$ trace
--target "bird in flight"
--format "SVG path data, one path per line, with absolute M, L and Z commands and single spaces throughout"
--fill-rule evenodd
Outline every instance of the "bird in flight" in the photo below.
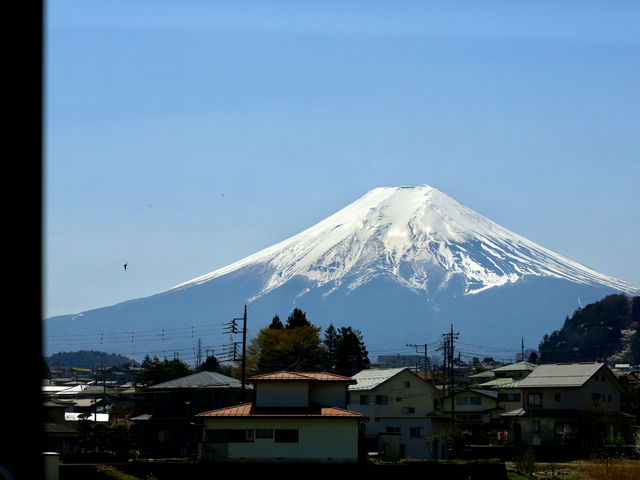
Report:
M 128 265 L 126 262 L 124 265 L 124 269 L 126 272 L 127 266 Z

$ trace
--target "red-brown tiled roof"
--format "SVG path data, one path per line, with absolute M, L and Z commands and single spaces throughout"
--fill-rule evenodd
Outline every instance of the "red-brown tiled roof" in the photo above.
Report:
M 353 384 L 357 382 L 350 377 L 324 372 L 295 372 L 282 371 L 278 372 L 270 373 L 254 376 L 249 379 L 250 382 L 263 381 L 279 381 L 283 380 L 290 381 L 328 381 L 341 382 Z
M 248 403 L 240 405 L 199 413 L 198 417 L 340 417 L 367 418 L 365 415 L 355 412 L 335 407 L 329 407 L 318 405 L 314 405 L 305 408 L 301 407 L 259 407 L 254 407 L 253 403 Z

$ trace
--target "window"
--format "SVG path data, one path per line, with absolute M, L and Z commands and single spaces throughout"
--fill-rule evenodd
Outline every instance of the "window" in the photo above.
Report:
M 565 437 L 572 433 L 573 430 L 571 425 L 567 423 L 556 423 L 555 426 L 555 435 L 558 437 Z
M 274 434 L 273 430 L 271 429 L 257 429 L 255 432 L 255 436 L 256 438 L 265 439 L 269 439 L 273 438 Z
M 414 414 L 415 412 L 415 407 L 403 407 L 402 411 L 403 411 L 404 414 Z
M 522 399 L 520 393 L 500 393 L 498 397 L 498 400 L 504 402 L 518 402 Z
M 411 386 L 411 382 L 409 381 L 405 381 L 404 384 L 405 388 L 410 388 Z
M 479 396 L 474 396 L 469 398 L 469 404 L 472 405 L 481 405 L 482 401 L 482 398 Z
M 600 401 L 600 394 L 598 393 L 592 393 L 592 400 L 594 404 L 598 404 Z
M 386 428 L 386 432 L 389 433 L 401 433 L 401 429 L 400 427 L 392 426 L 387 426 Z
M 608 398 L 608 403 L 611 403 L 612 401 L 611 396 L 609 393 Z
M 410 427 L 410 437 L 413 438 L 419 438 L 423 437 L 423 427 Z
M 541 425 L 540 421 L 536 420 L 534 420 L 531 422 L 532 426 L 532 431 L 536 433 L 539 433 L 541 430 Z
M 387 395 L 376 395 L 376 404 L 379 405 L 385 405 L 388 403 L 388 399 Z
M 369 404 L 369 396 L 367 395 L 360 395 L 360 405 L 365 405 Z
M 561 393 L 556 392 L 554 395 L 554 400 L 556 401 L 560 401 L 561 399 Z
M 456 405 L 459 406 L 464 406 L 469 404 L 469 397 L 457 397 L 456 400 Z
M 275 432 L 274 441 L 277 443 L 298 443 L 299 439 L 299 431 L 296 429 L 276 429 Z
M 542 406 L 542 394 L 540 393 L 529 393 L 527 399 L 528 397 L 528 405 L 532 407 L 535 406 Z

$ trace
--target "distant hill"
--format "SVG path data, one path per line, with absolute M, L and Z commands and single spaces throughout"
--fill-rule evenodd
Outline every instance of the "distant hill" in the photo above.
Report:
M 638 331 L 640 324 L 640 296 L 630 297 L 623 294 L 613 294 L 605 297 L 601 300 L 576 310 L 571 317 L 566 317 L 562 328 L 544 336 L 539 347 L 542 362 L 587 361 L 594 361 L 600 358 L 624 362 L 636 363 L 640 362 L 640 335 Z
M 121 367 L 136 364 L 134 360 L 125 356 L 117 354 L 90 350 L 82 350 L 70 352 L 58 352 L 44 359 L 49 366 L 64 366 L 90 369 L 99 366 L 110 366 Z

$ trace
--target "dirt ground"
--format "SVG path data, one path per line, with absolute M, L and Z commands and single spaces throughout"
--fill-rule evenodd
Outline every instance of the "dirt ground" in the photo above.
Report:
M 595 462 L 585 461 L 580 462 L 554 463 L 536 462 L 534 468 L 533 479 L 538 480 L 588 480 L 595 479 L 612 480 L 619 479 L 623 480 L 640 478 L 640 462 L 635 461 L 627 462 L 617 462 L 613 461 L 608 464 L 602 461 Z M 517 464 L 510 462 L 506 462 L 506 466 L 511 478 L 516 479 L 524 479 L 529 477 L 518 471 Z

